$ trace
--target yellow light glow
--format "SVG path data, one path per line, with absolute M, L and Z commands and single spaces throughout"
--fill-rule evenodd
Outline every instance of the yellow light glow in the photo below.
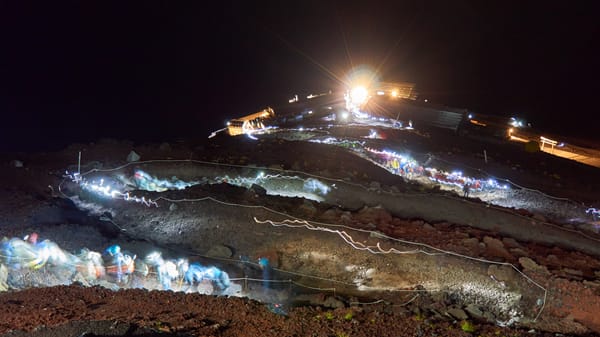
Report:
M 355 87 L 351 90 L 350 95 L 353 104 L 358 104 L 358 105 L 362 104 L 367 101 L 368 96 L 368 92 L 366 88 L 362 86 L 358 86 L 356 87 Z
M 360 86 L 370 90 L 372 89 L 374 94 L 378 87 L 377 83 L 379 82 L 377 74 L 375 70 L 371 67 L 367 65 L 358 65 L 349 71 L 344 80 L 344 90 L 351 91 L 352 89 Z
M 398 92 L 397 90 L 393 90 L 391 93 L 391 96 L 394 97 L 398 97 Z

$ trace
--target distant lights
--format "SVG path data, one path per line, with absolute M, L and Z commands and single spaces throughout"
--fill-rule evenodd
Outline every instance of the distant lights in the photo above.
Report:
M 509 123 L 512 126 L 517 128 L 522 127 L 525 125 L 524 121 L 516 118 L 515 117 L 511 117 Z

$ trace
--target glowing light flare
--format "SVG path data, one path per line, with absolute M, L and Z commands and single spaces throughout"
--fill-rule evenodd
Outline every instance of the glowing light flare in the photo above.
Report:
M 348 73 L 344 82 L 345 86 L 345 90 L 356 87 L 361 86 L 368 88 L 377 88 L 379 80 L 376 71 L 370 67 L 365 65 L 359 65 L 348 72 Z
M 519 128 L 524 126 L 525 124 L 523 120 L 518 119 L 514 117 L 511 117 L 509 123 L 512 126 L 516 128 Z
M 199 182 L 193 181 L 189 182 L 181 180 L 176 177 L 172 177 L 171 179 L 160 179 L 147 173 L 143 170 L 137 169 L 134 175 L 134 181 L 138 188 L 146 191 L 150 191 L 163 192 L 169 190 L 182 190 L 188 187 L 193 186 L 199 184 Z
M 114 188 L 110 185 L 105 183 L 104 178 L 101 178 L 98 182 L 86 180 L 76 173 L 72 174 L 66 172 L 66 176 L 70 178 L 74 182 L 79 185 L 83 189 L 92 192 L 98 195 L 103 197 L 107 197 L 113 199 L 119 199 L 130 202 L 134 202 L 143 204 L 148 207 L 153 206 L 158 207 L 158 203 L 150 199 L 146 199 L 144 196 L 140 197 L 130 195 L 129 191 L 122 191 L 118 189 Z
M 232 178 L 228 176 L 218 177 L 214 180 L 218 182 L 225 181 L 232 185 L 248 188 L 255 184 L 260 186 L 266 189 L 268 194 L 278 194 L 276 189 L 269 188 L 269 180 L 290 181 L 294 181 L 294 180 L 302 182 L 302 191 L 312 193 L 319 195 L 326 195 L 331 189 L 331 187 L 317 179 L 313 178 L 309 178 L 305 179 L 297 176 L 289 176 L 278 174 L 266 174 L 261 171 L 253 178 L 239 176 Z M 288 194 L 293 195 L 293 189 L 290 187 L 287 188 Z M 295 195 L 301 195 L 304 193 L 298 193 Z
M 363 86 L 358 86 L 351 89 L 350 94 L 350 98 L 352 103 L 356 105 L 361 105 L 367 101 L 369 94 L 368 95 L 368 90 Z

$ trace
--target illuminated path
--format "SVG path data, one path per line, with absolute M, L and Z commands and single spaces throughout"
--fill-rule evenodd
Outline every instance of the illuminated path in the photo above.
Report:
M 565 150 L 557 148 L 556 147 L 553 149 L 549 147 L 543 147 L 542 151 L 546 153 L 572 160 L 592 166 L 600 168 L 600 158 L 586 155 Z
M 269 184 L 278 185 L 278 189 L 287 190 L 288 196 L 292 196 L 294 191 L 303 195 L 314 195 L 314 200 L 345 209 L 359 209 L 365 206 L 381 206 L 395 216 L 402 218 L 419 218 L 431 223 L 443 221 L 497 232 L 519 240 L 561 246 L 582 251 L 600 257 L 600 240 L 585 235 L 578 231 L 567 229 L 524 216 L 511 210 L 442 193 L 396 193 L 379 190 L 370 190 L 360 185 L 322 177 L 316 178 L 295 172 L 293 176 L 287 171 L 201 163 L 190 161 L 158 161 L 132 164 L 118 169 L 93 172 L 84 177 L 90 181 L 115 177 L 125 174 L 135 166 L 142 167 L 152 175 L 172 177 L 176 171 L 179 179 L 194 181 L 207 176 L 215 182 L 222 182 L 224 175 L 229 180 L 245 181 L 249 179 L 256 184 L 271 188 Z M 136 226 L 140 223 L 152 224 L 157 233 L 168 227 L 207 226 L 219 228 L 218 223 L 221 216 L 212 215 L 212 208 L 205 203 L 191 205 L 172 202 L 177 201 L 209 200 L 215 196 L 212 192 L 201 187 L 159 192 L 137 190 L 137 196 L 129 195 L 129 200 L 116 200 L 106 196 L 97 198 L 97 191 L 88 192 L 76 183 L 69 183 L 63 186 L 71 197 L 80 207 L 98 215 L 110 213 L 114 222 L 126 226 Z M 299 207 L 303 199 L 283 198 L 273 202 L 288 204 L 291 209 Z M 246 223 L 249 219 L 247 214 L 238 213 L 229 215 L 230 220 Z M 243 186 L 240 190 L 230 192 L 241 197 L 249 186 Z M 211 237 L 213 233 L 209 231 L 204 235 L 207 242 L 219 242 Z M 180 241 L 180 237 L 160 238 L 174 244 Z M 218 231 L 232 231 L 229 235 L 235 236 L 235 229 L 224 227 Z M 312 179 L 323 185 L 313 184 L 305 184 Z M 269 198 L 261 197 L 260 202 L 269 202 Z M 265 177 L 275 177 L 267 183 Z M 145 202 L 130 202 L 137 198 Z

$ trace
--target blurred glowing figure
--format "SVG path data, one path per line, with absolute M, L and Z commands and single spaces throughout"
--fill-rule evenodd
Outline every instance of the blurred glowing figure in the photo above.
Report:
M 38 269 L 44 266 L 48 263 L 54 266 L 66 267 L 69 269 L 74 269 L 76 257 L 64 252 L 57 244 L 49 240 L 38 242 L 38 234 L 34 232 L 31 234 L 26 236 L 25 238 L 35 252 L 36 258 L 27 264 L 28 266 L 34 269 Z
M 598 218 L 600 218 L 600 210 L 595 208 L 588 208 L 586 211 L 586 213 L 591 214 L 595 222 Z
M 38 237 L 35 232 L 30 235 L 26 236 L 24 241 L 18 238 L 6 239 L 3 240 L 0 248 L 6 264 L 12 268 L 20 268 L 25 267 L 35 269 L 41 268 L 48 263 L 54 266 L 66 267 L 72 269 L 76 258 L 66 253 L 59 248 L 57 244 L 48 240 L 37 242 Z
M 122 253 L 119 245 L 113 245 L 104 250 L 108 255 L 110 259 L 111 265 L 106 267 L 106 274 L 116 275 L 117 279 L 119 283 L 124 281 L 124 277 L 132 274 L 135 269 L 135 257 Z
M 20 269 L 18 268 L 28 267 L 36 260 L 37 256 L 34 248 L 30 243 L 19 238 L 4 238 L 0 246 L 0 251 L 3 259 L 2 264 L 5 264 L 11 268 Z
M 312 178 L 308 178 L 304 183 L 303 188 L 305 190 L 313 192 L 317 192 L 323 194 L 323 195 L 327 194 L 330 190 L 330 187 L 316 179 Z
M 153 252 L 146 257 L 145 261 L 154 268 L 157 274 L 158 274 L 158 278 L 164 290 L 171 290 L 171 283 L 179 277 L 179 274 L 177 266 L 175 262 L 169 260 L 167 261 L 164 260 L 160 252 Z
M 38 243 L 33 244 L 34 250 L 36 254 L 36 258 L 30 264 L 31 268 L 37 269 L 42 267 L 48 263 L 54 266 L 66 267 L 73 270 L 75 258 L 69 254 L 65 253 L 57 244 L 49 240 L 45 240 Z
M 134 175 L 134 181 L 137 187 L 144 190 L 149 191 L 163 192 L 169 190 L 181 190 L 194 185 L 199 184 L 196 182 L 187 182 L 177 179 L 177 177 L 173 177 L 169 180 L 165 179 L 159 179 L 153 176 L 142 170 L 136 169 Z
M 102 277 L 105 275 L 105 269 L 103 263 L 102 257 L 100 253 L 84 248 L 77 257 L 78 258 L 77 267 L 77 271 L 88 281 L 92 281 Z
M 258 260 L 258 264 L 261 269 L 262 269 L 263 287 L 268 288 L 269 286 L 269 281 L 271 277 L 271 267 L 268 258 L 264 257 L 260 257 Z
M 218 287 L 222 290 L 227 288 L 230 286 L 230 282 L 229 275 L 224 271 L 214 266 L 210 266 L 205 270 L 204 274 L 204 278 L 210 280 Z
M 188 289 L 206 280 L 207 280 L 222 290 L 227 289 L 230 285 L 230 280 L 228 274 L 215 266 L 206 267 L 196 263 L 189 264 L 186 259 L 180 259 L 177 263 L 178 269 L 183 278 L 188 285 Z

